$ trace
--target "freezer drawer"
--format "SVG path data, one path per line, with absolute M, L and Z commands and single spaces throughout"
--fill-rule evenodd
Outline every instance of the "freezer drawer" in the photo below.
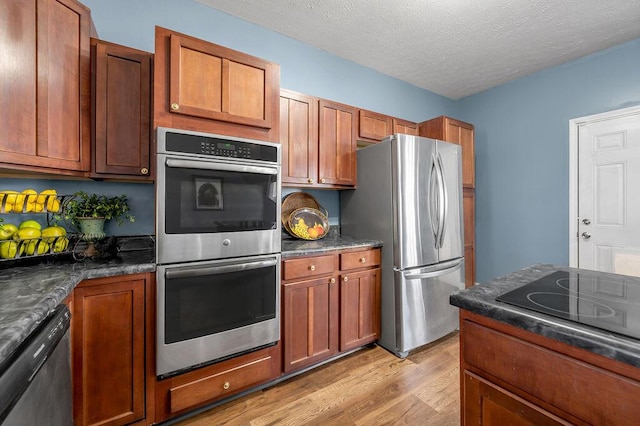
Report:
M 401 357 L 406 357 L 409 351 L 418 347 L 436 340 L 457 329 L 459 325 L 458 308 L 449 304 L 449 297 L 452 293 L 464 288 L 464 258 L 426 267 L 395 271 L 395 312 L 397 329 L 396 340 L 396 354 Z

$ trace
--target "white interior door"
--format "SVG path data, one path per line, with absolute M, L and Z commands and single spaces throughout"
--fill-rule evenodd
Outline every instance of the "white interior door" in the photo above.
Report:
M 577 231 L 578 267 L 588 269 L 630 275 L 640 276 L 640 111 L 634 114 L 589 121 L 578 126 L 578 218 Z

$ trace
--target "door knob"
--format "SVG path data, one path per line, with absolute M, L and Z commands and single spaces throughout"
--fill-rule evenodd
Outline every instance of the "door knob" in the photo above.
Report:
M 591 237 L 591 234 L 587 232 L 583 232 L 581 235 L 583 239 L 587 240 L 588 239 Z
M 590 220 L 585 218 L 585 219 L 582 220 L 582 223 L 585 225 L 590 225 L 591 223 L 591 221 Z

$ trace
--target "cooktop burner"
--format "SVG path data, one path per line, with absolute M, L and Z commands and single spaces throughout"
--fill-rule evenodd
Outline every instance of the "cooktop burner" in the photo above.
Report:
M 495 298 L 496 300 L 531 310 L 610 331 L 634 338 L 640 338 L 640 279 L 616 275 L 609 277 L 586 272 L 558 271 Z

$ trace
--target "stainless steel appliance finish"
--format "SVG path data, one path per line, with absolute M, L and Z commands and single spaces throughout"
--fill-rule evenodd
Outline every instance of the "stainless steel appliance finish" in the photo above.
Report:
M 157 305 L 156 372 L 160 379 L 276 343 L 280 337 L 281 161 L 280 145 L 256 140 L 165 128 L 157 128 L 157 198 L 156 219 Z
M 157 267 L 157 376 L 164 375 L 275 343 L 279 340 L 280 284 L 280 254 L 268 255 L 171 265 L 162 265 Z
M 276 144 L 240 138 L 158 127 L 157 136 L 156 235 L 157 239 L 156 262 L 162 264 L 273 253 L 280 252 L 281 230 L 280 212 L 281 202 L 280 145 Z M 213 188 L 215 201 L 200 200 L 202 188 Z
M 449 304 L 449 294 L 464 287 L 464 258 L 460 146 L 451 143 L 402 134 L 396 134 L 386 138 L 380 143 L 359 149 L 357 153 L 358 186 L 356 190 L 341 191 L 341 233 L 355 237 L 378 239 L 384 242 L 382 253 L 381 333 L 379 344 L 400 357 L 406 357 L 409 351 L 439 338 L 458 328 L 458 310 Z
M 5 425 L 18 425 L 30 426 L 40 424 L 55 426 L 67 426 L 73 424 L 69 329 L 70 313 L 66 306 L 60 305 L 15 352 L 15 356 L 10 358 L 0 369 L 0 421 Z

